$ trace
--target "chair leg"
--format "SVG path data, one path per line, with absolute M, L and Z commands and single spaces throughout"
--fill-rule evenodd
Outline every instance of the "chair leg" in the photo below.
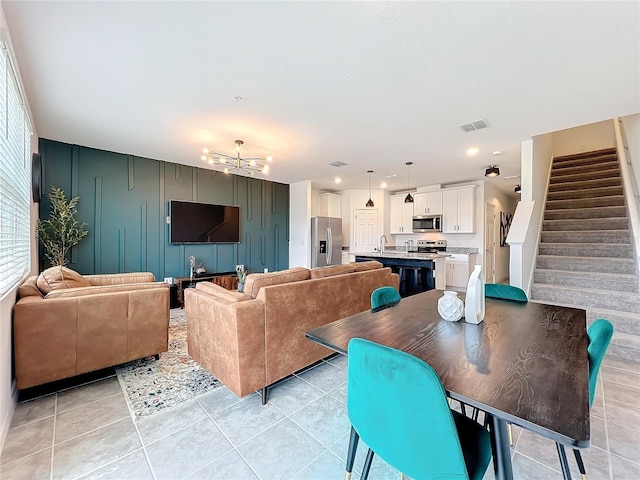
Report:
M 359 440 L 359 436 L 355 429 L 351 426 L 351 431 L 349 444 L 347 457 L 346 462 L 346 468 L 344 480 L 350 480 L 352 474 L 355 457 Z
M 374 452 L 369 447 L 363 468 L 363 471 L 361 476 L 361 480 L 367 480 L 372 463 L 374 455 Z
M 575 449 L 573 449 L 573 450 L 576 460 L 581 476 L 582 480 L 588 480 L 584 463 L 579 450 Z
M 556 445 L 559 457 L 563 475 L 564 480 L 571 480 L 571 476 L 565 450 L 563 445 L 556 442 Z

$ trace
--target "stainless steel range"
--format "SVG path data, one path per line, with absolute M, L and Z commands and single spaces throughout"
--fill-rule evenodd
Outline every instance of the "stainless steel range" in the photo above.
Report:
M 447 244 L 447 240 L 437 240 L 433 241 L 429 240 L 417 240 L 417 252 L 422 253 L 442 253 L 446 251 Z

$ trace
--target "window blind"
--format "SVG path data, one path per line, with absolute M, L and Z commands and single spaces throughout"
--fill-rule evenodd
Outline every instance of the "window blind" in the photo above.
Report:
M 30 223 L 31 128 L 29 119 L 5 42 L 0 42 L 0 297 L 4 296 L 11 288 L 15 286 L 29 269 L 30 263 L 30 244 L 31 240 Z

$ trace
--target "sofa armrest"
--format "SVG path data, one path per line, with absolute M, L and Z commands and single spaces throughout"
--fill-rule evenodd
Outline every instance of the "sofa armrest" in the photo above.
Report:
M 237 302 L 228 301 L 209 294 L 201 290 L 192 288 L 185 291 L 185 301 L 189 355 L 222 382 L 238 396 L 244 396 L 265 386 L 266 373 L 265 364 L 265 327 L 264 304 L 256 299 Z
M 135 272 L 131 273 L 107 274 L 83 275 L 83 277 L 92 285 L 97 286 L 110 285 L 155 282 L 155 276 L 150 272 Z

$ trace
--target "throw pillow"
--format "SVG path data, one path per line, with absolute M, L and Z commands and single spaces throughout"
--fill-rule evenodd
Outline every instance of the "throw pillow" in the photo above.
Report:
M 39 275 L 36 283 L 41 292 L 43 292 L 46 296 L 51 290 L 82 287 L 88 287 L 92 285 L 78 273 L 72 270 L 62 266 L 56 266 L 45 270 Z

